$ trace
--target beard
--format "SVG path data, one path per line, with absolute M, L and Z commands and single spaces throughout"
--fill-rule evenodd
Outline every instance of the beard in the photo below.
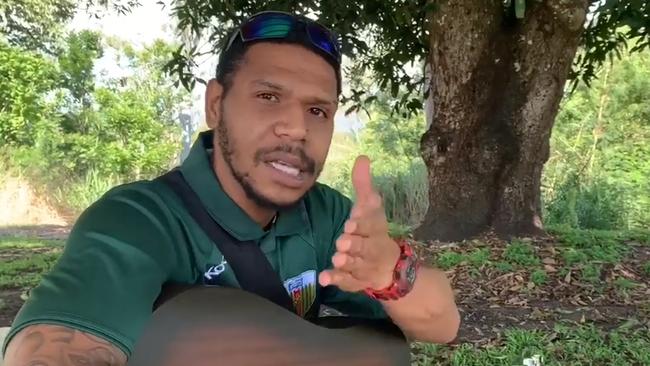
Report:
M 265 208 L 277 211 L 289 210 L 297 205 L 303 198 L 304 194 L 292 202 L 278 202 L 271 197 L 265 195 L 255 187 L 249 173 L 243 172 L 237 169 L 233 162 L 233 155 L 235 155 L 236 149 L 231 140 L 226 120 L 222 116 L 216 129 L 216 136 L 221 154 L 223 158 L 235 179 L 240 185 L 249 199 L 259 206 Z M 257 150 L 254 155 L 254 165 L 264 164 L 263 156 L 271 152 L 279 151 L 291 153 L 297 156 L 301 159 L 304 166 L 304 173 L 318 178 L 322 170 L 322 163 L 318 166 L 312 158 L 308 157 L 303 148 L 288 145 L 279 145 L 273 148 L 266 148 Z

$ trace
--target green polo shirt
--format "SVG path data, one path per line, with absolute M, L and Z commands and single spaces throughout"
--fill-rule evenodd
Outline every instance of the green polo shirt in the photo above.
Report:
M 148 179 L 115 187 L 84 211 L 71 231 L 62 255 L 50 273 L 46 274 L 17 315 L 3 347 L 3 352 L 13 335 L 26 326 L 38 323 L 60 324 L 85 331 L 108 340 L 130 355 L 137 339 L 150 318 L 153 304 L 165 282 L 172 281 L 181 283 L 239 287 L 232 271 L 213 242 L 205 234 L 185 209 L 178 197 L 162 182 Z M 295 208 L 279 214 L 273 225 L 266 231 L 257 224 L 226 195 L 211 167 L 212 131 L 201 133 L 180 169 L 214 220 L 237 239 L 257 241 L 273 267 L 279 274 L 300 312 L 305 313 L 313 306 L 327 305 L 349 315 L 373 317 L 386 317 L 381 304 L 359 293 L 349 293 L 332 286 L 321 288 L 318 283 L 318 273 L 331 266 L 334 244 L 349 214 L 351 203 L 345 196 L 323 184 L 316 184 Z

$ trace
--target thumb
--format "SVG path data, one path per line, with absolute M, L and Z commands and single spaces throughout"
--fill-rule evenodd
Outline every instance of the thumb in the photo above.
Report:
M 372 179 L 370 169 L 370 159 L 366 156 L 362 155 L 357 157 L 354 164 L 352 171 L 352 183 L 358 200 L 368 198 L 374 191 L 372 183 Z

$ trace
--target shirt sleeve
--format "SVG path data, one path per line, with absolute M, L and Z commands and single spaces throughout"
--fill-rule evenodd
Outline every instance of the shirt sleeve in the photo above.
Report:
M 335 309 L 348 316 L 364 318 L 387 318 L 388 316 L 380 302 L 367 296 L 361 292 L 356 293 L 344 291 L 335 286 L 328 286 L 322 289 L 322 304 Z M 328 241 L 328 248 L 325 260 L 325 269 L 332 269 L 333 266 L 331 260 L 336 250 L 336 241 L 343 231 L 344 226 L 349 217 L 350 211 L 352 206 L 352 202 L 342 194 L 331 189 L 328 193 L 332 197 L 328 200 L 332 206 L 328 209 L 332 214 L 333 223 L 331 235 Z
M 174 271 L 176 257 L 183 257 L 183 253 L 176 253 L 172 244 L 175 240 L 170 233 L 174 219 L 160 198 L 150 190 L 138 188 L 134 186 L 117 188 L 108 193 L 85 211 L 78 219 L 66 243 L 63 253 L 53 268 L 31 292 L 28 299 L 17 315 L 3 346 L 3 354 L 11 337 L 26 326 L 39 323 L 62 325 L 90 333 L 111 342 L 130 356 L 136 340 L 141 333 L 152 312 L 152 304 L 158 295 L 162 285 Z

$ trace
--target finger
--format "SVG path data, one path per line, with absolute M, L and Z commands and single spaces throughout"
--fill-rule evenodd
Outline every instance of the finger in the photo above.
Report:
M 362 217 L 365 210 L 364 210 L 362 205 L 358 204 L 355 203 L 350 211 L 350 218 L 358 218 Z
M 359 218 L 352 218 L 346 221 L 343 232 L 350 235 L 355 235 L 367 237 L 377 234 L 386 234 L 388 227 L 384 212 L 373 212 L 370 216 Z
M 373 191 L 367 195 L 364 199 L 358 199 L 355 203 L 351 209 L 350 214 L 350 218 L 360 218 L 368 215 L 372 213 L 377 210 L 383 210 L 383 201 L 381 197 L 378 193 Z
M 323 287 L 332 285 L 340 288 L 346 291 L 359 291 L 367 287 L 363 282 L 356 279 L 348 273 L 340 270 L 332 269 L 334 270 L 327 270 L 320 273 L 319 278 L 319 282 Z
M 347 254 L 354 256 L 358 256 L 362 254 L 364 250 L 365 241 L 363 237 L 358 235 L 352 235 L 344 233 L 337 239 L 336 244 L 337 251 L 342 253 Z
M 355 161 L 352 171 L 352 181 L 354 189 L 356 194 L 357 200 L 364 201 L 370 194 L 374 192 L 374 189 L 372 185 L 372 181 L 370 169 L 370 161 L 368 157 L 363 155 L 359 155 Z
M 332 258 L 332 263 L 335 269 L 347 272 L 351 274 L 354 278 L 358 279 L 363 280 L 359 275 L 362 271 L 363 265 L 363 260 L 361 257 L 357 257 L 341 252 L 336 252 Z

